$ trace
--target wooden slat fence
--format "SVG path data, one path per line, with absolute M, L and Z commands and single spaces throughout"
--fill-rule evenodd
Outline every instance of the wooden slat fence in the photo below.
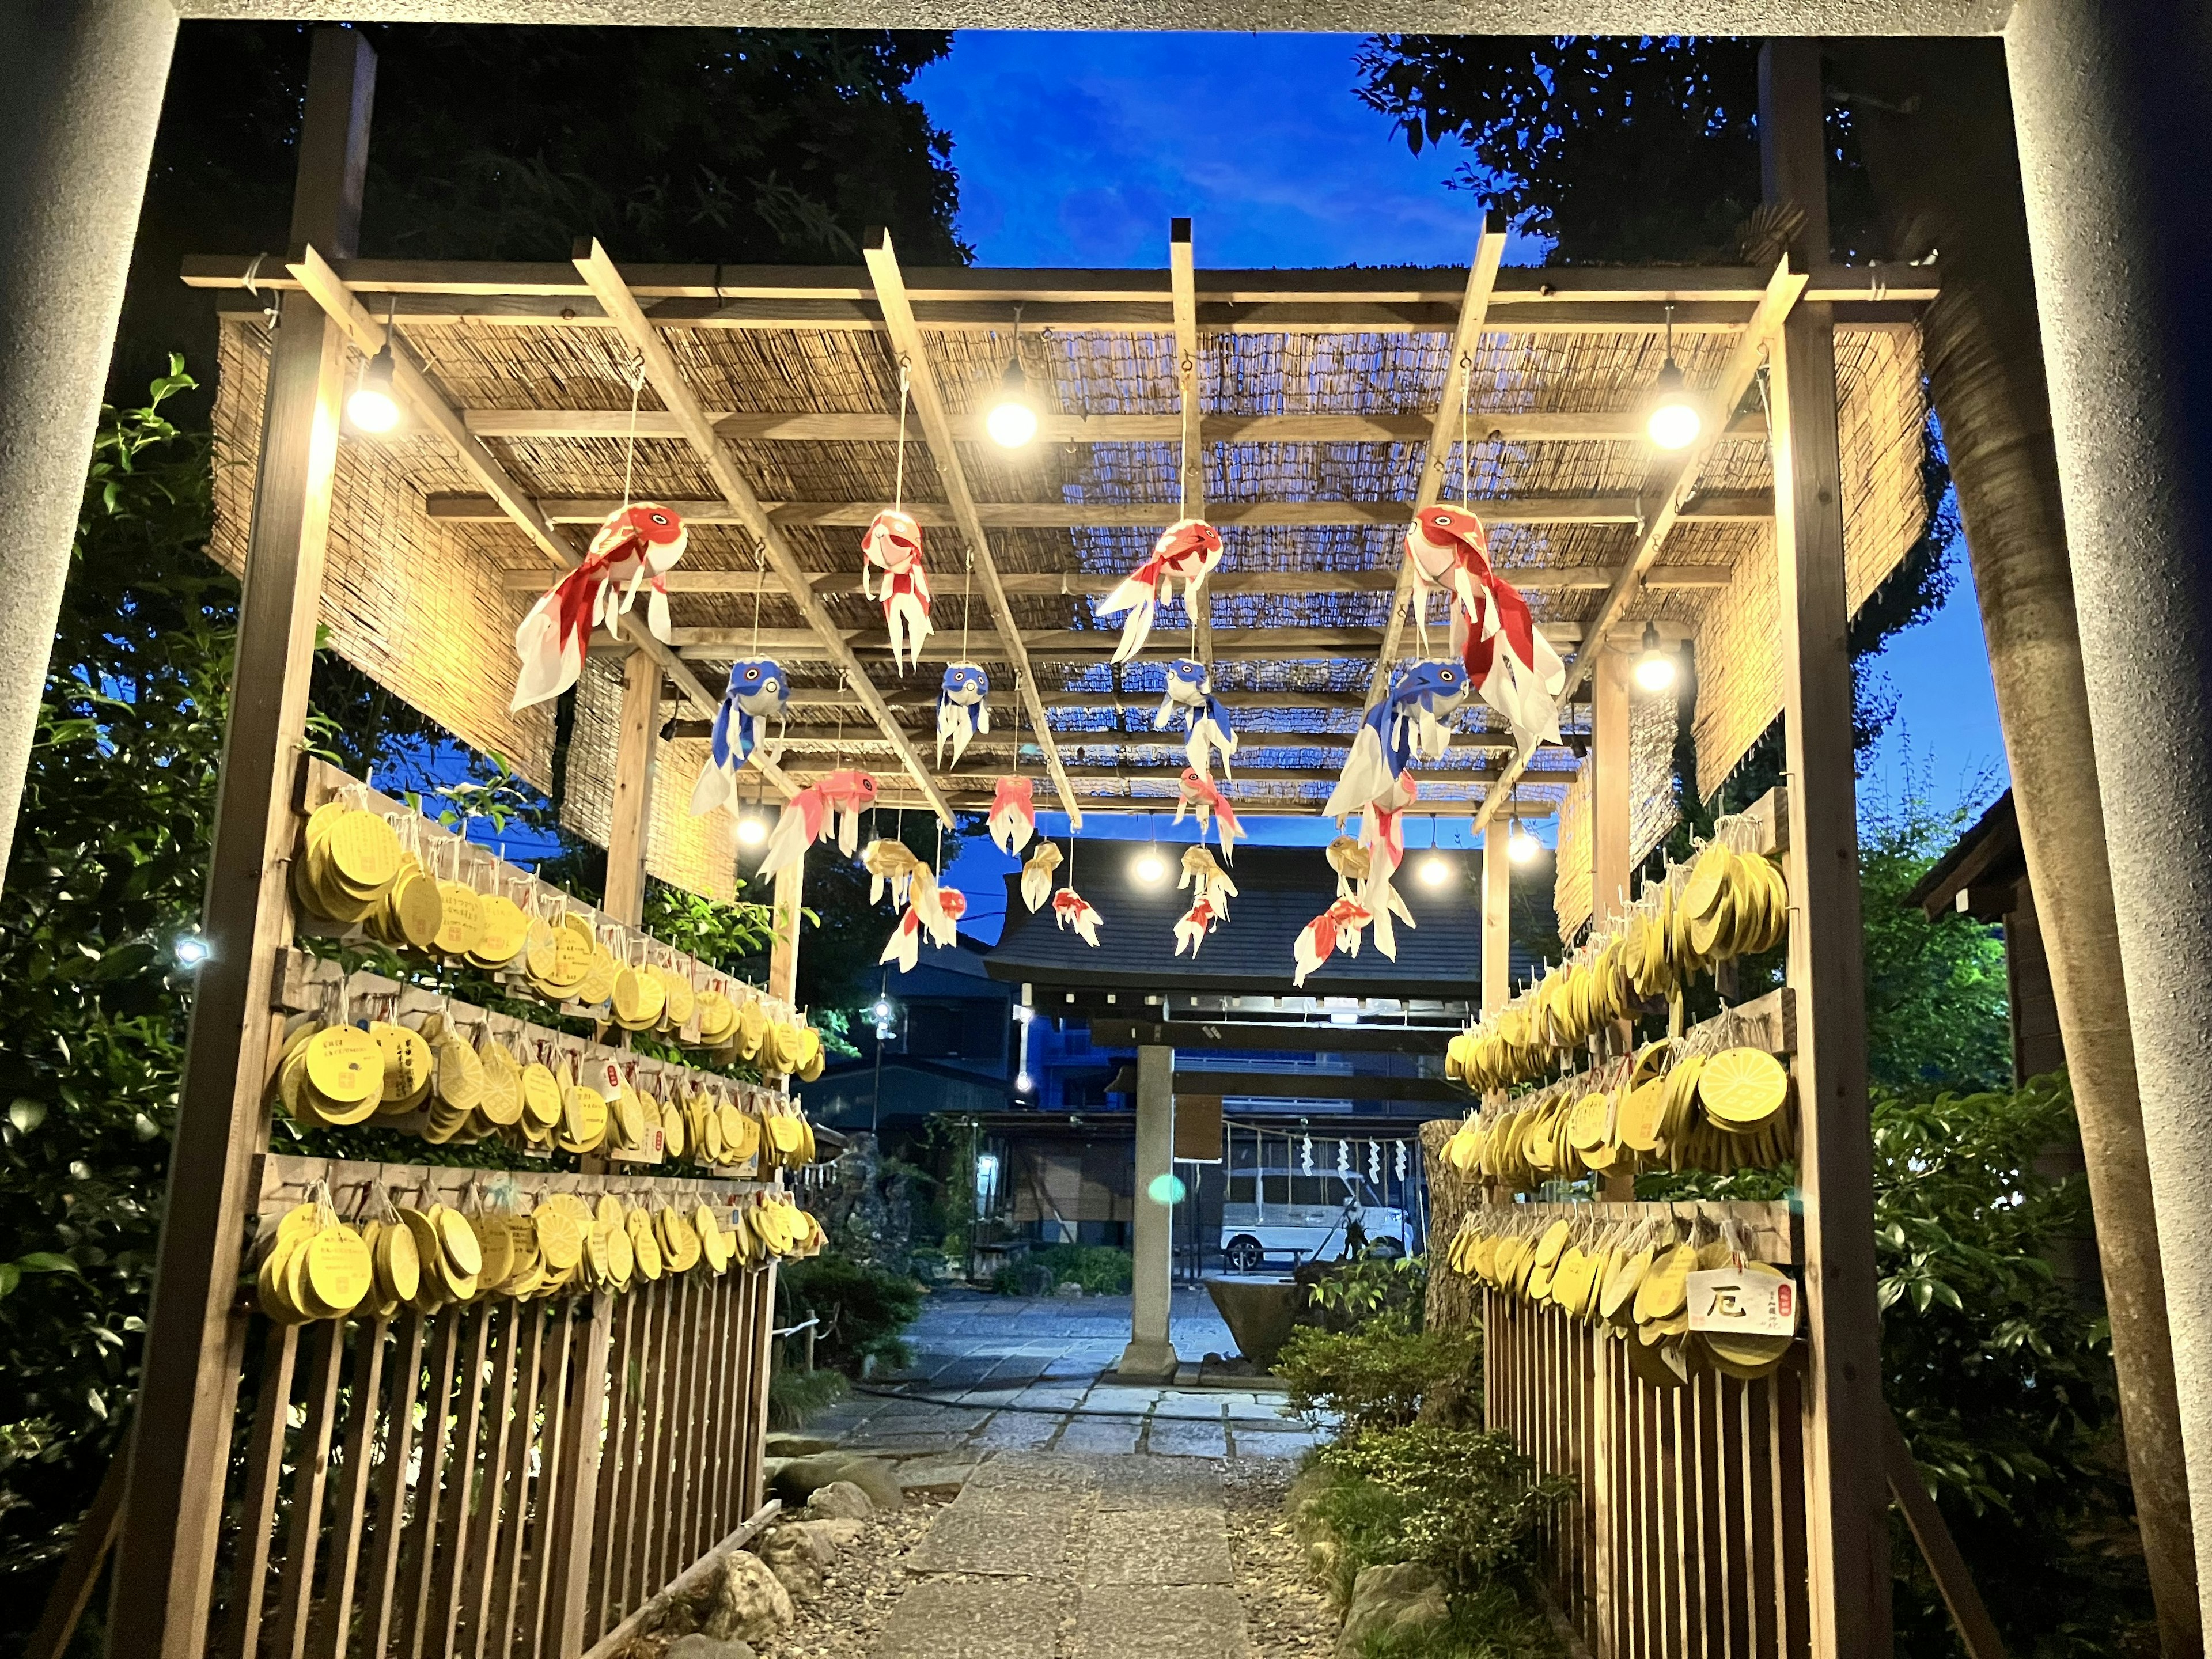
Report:
M 225 1659 L 575 1659 L 760 1510 L 775 1269 L 713 1275 L 703 1267 L 622 1293 L 483 1304 L 287 1328 L 252 1316 L 253 1364 L 240 1400 L 247 1426 L 228 1493 L 211 1654 Z

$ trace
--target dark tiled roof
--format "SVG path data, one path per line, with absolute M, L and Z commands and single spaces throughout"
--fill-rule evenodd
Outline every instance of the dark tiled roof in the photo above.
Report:
M 1188 889 L 1139 887 L 1127 871 L 1142 844 L 1096 842 L 1084 846 L 1077 857 L 1078 889 L 1102 916 L 1097 950 L 1055 925 L 1048 905 L 1033 915 L 1019 896 L 1018 877 L 1009 876 L 1006 928 L 987 961 L 992 977 L 1079 988 L 1182 994 L 1293 994 L 1295 935 L 1336 898 L 1335 878 L 1321 848 L 1248 846 L 1238 850 L 1230 872 L 1241 890 L 1228 906 L 1230 919 L 1206 940 L 1197 959 L 1175 957 L 1174 926 L 1193 901 Z M 1422 852 L 1410 853 L 1397 884 L 1416 921 L 1413 929 L 1399 924 L 1395 962 L 1374 949 L 1370 929 L 1356 959 L 1339 951 L 1305 982 L 1304 994 L 1474 1000 L 1479 996 L 1480 954 L 1479 859 L 1452 854 L 1456 879 L 1438 889 L 1424 886 L 1414 876 Z M 1180 849 L 1164 845 L 1160 853 L 1173 866 Z
M 1922 908 L 1932 918 L 1953 910 L 1957 893 L 1966 887 L 1985 885 L 2009 886 L 2026 878 L 2026 870 L 2013 793 L 2008 787 L 1936 863 L 1901 902 L 1902 908 Z

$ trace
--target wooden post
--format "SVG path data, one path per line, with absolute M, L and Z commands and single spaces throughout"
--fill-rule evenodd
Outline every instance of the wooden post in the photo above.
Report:
M 229 1359 L 252 1164 L 268 1137 L 263 1097 L 270 1041 L 272 967 L 294 925 L 287 877 L 295 833 L 294 806 L 324 565 L 343 386 L 343 337 L 307 294 L 280 295 L 243 587 L 231 708 L 214 821 L 203 929 L 210 953 L 198 972 L 138 1403 L 138 1422 L 112 1600 L 109 1652 L 137 1659 L 185 1659 L 204 1650 L 238 1374 Z M 313 40 L 291 231 L 295 255 L 311 245 L 331 258 L 355 253 L 376 59 L 364 39 L 349 29 L 325 28 Z
M 642 921 L 647 860 L 652 836 L 652 800 L 662 698 L 662 668 L 642 651 L 632 650 L 624 660 L 616 768 L 608 844 L 608 866 L 605 910 L 610 916 L 635 928 Z
M 775 874 L 773 896 L 773 933 L 768 989 L 769 997 L 796 1004 L 796 979 L 802 921 L 804 859 L 782 866 Z
M 1482 868 L 1481 948 L 1481 1012 L 1486 1018 L 1502 1010 L 1510 994 L 1510 895 L 1511 876 L 1508 825 L 1493 817 L 1485 832 Z
M 1631 832 L 1631 738 L 1628 659 L 1624 652 L 1600 647 L 1593 678 L 1593 733 L 1591 752 L 1591 787 L 1592 922 L 1596 925 L 1626 907 L 1629 896 Z

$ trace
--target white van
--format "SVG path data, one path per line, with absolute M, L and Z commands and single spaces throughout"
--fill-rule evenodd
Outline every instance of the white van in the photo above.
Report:
M 1346 1255 L 1349 1243 L 1363 1235 L 1371 1256 L 1394 1260 L 1411 1253 L 1415 1239 L 1405 1211 L 1383 1204 L 1372 1185 L 1361 1176 L 1332 1171 L 1307 1174 L 1269 1169 L 1257 1175 L 1246 1169 L 1231 1173 L 1223 1210 L 1219 1246 L 1230 1273 L 1253 1273 L 1271 1264 L 1294 1266 L 1314 1260 L 1334 1261 Z

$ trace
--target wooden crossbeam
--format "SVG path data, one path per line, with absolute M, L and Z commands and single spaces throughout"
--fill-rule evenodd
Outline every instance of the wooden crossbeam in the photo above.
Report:
M 1250 415 L 1215 413 L 1201 416 L 1198 434 L 1206 444 L 1409 444 L 1425 441 L 1435 416 L 1419 413 Z M 765 413 L 710 411 L 718 435 L 731 442 L 894 442 L 899 434 L 896 416 L 873 412 Z M 1469 419 L 1475 441 L 1540 442 L 1637 441 L 1644 435 L 1644 420 L 1637 410 L 1562 413 L 1492 410 L 1477 406 Z M 508 439 L 626 438 L 632 417 L 626 409 L 485 409 L 465 411 L 468 428 L 480 437 Z M 1054 444 L 1179 442 L 1182 430 L 1181 416 L 1146 414 L 1085 414 L 1045 411 L 1040 414 L 1037 441 Z M 684 435 L 672 415 L 642 410 L 635 415 L 637 437 L 669 439 Z M 957 441 L 982 443 L 988 439 L 981 415 L 954 414 L 951 422 Z M 1729 435 L 1764 438 L 1764 428 L 1754 416 L 1733 422 Z
M 1287 627 L 1216 630 L 1217 659 L 1333 661 L 1373 653 L 1383 640 L 1380 628 L 1322 629 Z M 672 630 L 679 653 L 691 660 L 727 661 L 757 641 L 761 651 L 781 659 L 802 661 L 817 659 L 831 647 L 828 637 L 808 630 L 770 629 L 680 627 Z M 1111 656 L 1119 635 L 1111 629 L 1027 630 L 1020 634 L 1024 660 L 1103 659 Z M 874 630 L 834 631 L 838 651 L 888 652 L 888 643 Z M 1583 623 L 1546 623 L 1540 625 L 1546 638 L 1558 647 L 1575 647 L 1589 635 Z M 1007 660 L 1003 649 L 987 640 L 974 640 L 970 649 L 980 660 Z M 1682 623 L 1661 620 L 1656 623 L 1662 638 L 1678 641 L 1686 635 Z
M 369 313 L 319 252 L 311 246 L 293 270 L 300 283 L 364 354 L 372 356 L 388 343 L 393 349 L 393 389 L 421 421 L 446 441 L 462 465 L 484 489 L 504 518 L 518 525 L 553 562 L 566 569 L 580 563 L 582 557 L 566 534 L 554 526 L 499 459 L 466 427 L 459 413 L 429 380 L 408 343 Z M 720 704 L 691 668 L 668 647 L 652 636 L 641 623 L 630 623 L 625 636 L 658 664 L 685 701 L 710 718 Z M 787 798 L 793 791 L 778 782 Z
M 1468 273 L 1446 362 L 1445 377 L 1427 438 L 1420 479 L 1408 518 L 1437 503 L 1444 488 L 1453 442 L 1464 422 L 1463 410 L 1478 341 L 1484 329 L 1505 246 L 1506 231 L 1504 216 L 1494 210 L 1486 213 L 1485 227 Z M 1372 709 L 1388 691 L 1390 668 L 1398 655 L 1406 616 L 1413 605 L 1424 602 L 1416 596 L 1413 563 L 1401 556 L 1394 596 L 1366 691 L 1365 706 Z
M 1170 267 L 1178 404 L 1181 499 L 1176 505 L 1178 519 L 1205 519 L 1207 515 L 1205 484 L 1208 448 L 1200 427 L 1202 417 L 1194 246 L 1191 219 L 1178 216 L 1170 223 Z M 1205 603 L 1189 606 L 1195 659 L 1210 667 L 1213 659 L 1211 612 L 1212 587 L 1209 584 Z
M 1114 782 L 1076 780 L 1072 787 L 1085 803 L 1085 813 L 1171 815 L 1178 798 L 1175 781 L 1162 775 Z M 1310 819 L 1317 815 L 1325 799 L 1321 783 L 1306 786 L 1268 786 L 1293 793 L 1256 794 L 1239 787 L 1227 790 L 1240 817 L 1284 816 Z M 1515 787 L 1523 825 L 1542 821 L 1555 814 L 1570 775 L 1561 773 L 1554 781 L 1547 778 L 1524 780 Z M 1482 809 L 1484 796 L 1472 793 L 1421 799 L 1418 816 L 1454 819 L 1471 818 Z M 923 804 L 908 784 L 897 781 L 880 790 L 875 804 L 880 810 L 921 810 Z M 970 787 L 950 791 L 947 796 L 956 811 L 974 814 L 987 811 L 994 801 L 990 790 Z M 1133 786 L 1151 793 L 1133 793 Z
M 878 227 L 867 234 L 863 252 L 894 359 L 908 369 L 915 410 L 944 486 L 954 521 L 967 545 L 974 578 L 980 581 L 1008 665 L 1014 672 L 1017 695 L 1029 717 L 1048 775 L 1066 799 L 1073 828 L 1081 828 L 1081 812 L 1069 792 L 1050 723 L 1029 660 L 1020 625 L 1013 612 L 990 546 L 989 537 L 965 477 L 950 416 L 912 310 L 888 230 Z
M 1284 595 L 1392 592 L 1398 578 L 1388 570 L 1362 569 L 1221 571 L 1208 581 L 1209 588 L 1218 593 Z M 1111 572 L 1001 572 L 1007 594 L 1018 597 L 1103 597 L 1121 578 Z M 1506 572 L 1522 592 L 1594 591 L 1608 588 L 1623 567 L 1619 563 L 1559 567 L 1512 567 Z M 669 592 L 748 596 L 754 590 L 752 572 L 679 567 L 665 578 Z M 1646 574 L 1646 587 L 1702 590 L 1729 586 L 1733 568 L 1727 564 L 1656 563 Z M 811 581 L 816 593 L 833 595 L 855 589 L 850 571 L 813 572 Z M 507 571 L 502 583 L 512 592 L 536 592 L 544 583 L 536 571 Z M 557 508 L 562 503 L 544 501 L 540 506 Z M 565 520 L 557 514 L 548 514 L 556 524 Z M 684 504 L 672 502 L 690 520 Z M 957 605 L 960 595 L 948 596 Z
M 853 696 L 876 721 L 933 810 L 949 824 L 952 816 L 920 753 L 908 738 L 820 601 L 781 531 L 769 520 L 725 441 L 716 435 L 704 410 L 684 379 L 659 331 L 645 318 L 602 246 L 593 238 L 578 252 L 575 267 L 625 339 L 642 359 L 647 380 L 662 402 L 683 420 L 687 438 L 700 453 L 720 492 L 764 548 L 769 563 L 810 625 L 810 637 L 821 654 L 844 672 Z
M 1719 441 L 1719 432 L 1751 387 L 1775 339 L 1808 284 L 1804 274 L 1792 272 L 1786 256 L 1777 264 L 1758 310 L 1735 344 L 1713 386 L 1698 399 L 1701 434 L 1677 453 L 1657 509 L 1639 535 L 1629 563 L 1620 570 L 1590 622 L 1589 638 L 1601 639 L 1623 618 L 1667 536 L 1679 520 L 1683 498 Z M 1568 669 L 1561 702 L 1565 702 L 1588 679 L 1596 659 L 1594 651 L 1578 650 Z M 1492 808 L 1478 817 L 1478 828 L 1488 823 Z

